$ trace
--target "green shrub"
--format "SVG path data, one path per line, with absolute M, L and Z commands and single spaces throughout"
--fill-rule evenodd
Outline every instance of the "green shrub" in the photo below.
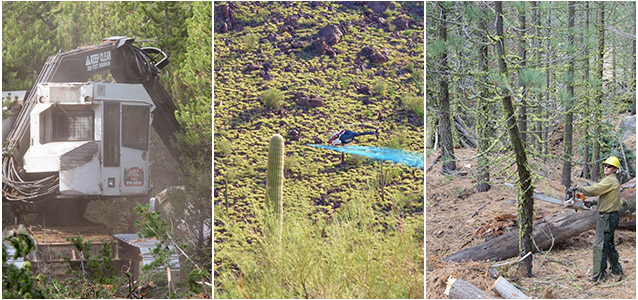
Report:
M 225 138 L 221 138 L 216 144 L 216 151 L 217 155 L 223 156 L 227 156 L 231 154 L 232 150 L 231 142 Z
M 424 98 L 419 96 L 411 96 L 405 95 L 402 99 L 402 103 L 405 108 L 411 111 L 412 111 L 420 117 L 423 118 L 424 114 Z
M 220 284 L 215 296 L 222 298 L 423 298 L 423 219 L 396 220 L 403 226 L 381 229 L 377 221 L 381 213 L 373 211 L 372 192 L 363 192 L 341 206 L 330 219 L 313 221 L 302 213 L 287 213 L 284 219 L 283 236 L 280 244 L 278 233 L 265 231 L 263 237 L 249 251 L 233 251 L 229 259 L 237 265 L 236 271 L 219 274 L 215 280 Z M 262 228 L 268 228 L 268 223 L 277 221 L 263 218 Z
M 385 80 L 381 78 L 379 79 L 378 79 L 374 82 L 372 90 L 373 94 L 379 96 L 384 96 L 387 90 L 388 86 Z
M 242 40 L 243 44 L 242 49 L 247 52 L 252 51 L 256 48 L 258 43 L 258 39 L 257 35 L 251 33 L 246 35 L 242 37 Z
M 283 99 L 283 96 L 282 92 L 276 89 L 270 89 L 262 93 L 261 97 L 265 107 L 268 109 L 275 109 L 279 108 Z

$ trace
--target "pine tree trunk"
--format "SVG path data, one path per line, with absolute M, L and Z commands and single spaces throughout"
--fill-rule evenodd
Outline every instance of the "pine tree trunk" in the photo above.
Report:
M 572 57 L 569 63 L 568 72 L 568 81 L 567 86 L 568 98 L 565 102 L 565 114 L 564 149 L 562 176 L 562 184 L 568 189 L 571 185 L 571 169 L 572 147 L 573 115 L 572 108 L 573 108 L 574 90 L 574 65 L 575 57 Z M 569 49 L 573 49 L 574 39 L 573 31 L 575 14 L 575 2 L 569 0 L 568 9 L 569 13 L 568 18 L 568 29 L 569 35 L 568 37 Z M 569 51 L 569 55 L 573 56 L 573 51 Z
M 546 71 L 546 100 L 549 104 L 551 100 L 551 83 L 550 58 L 551 48 L 550 39 L 548 38 L 546 42 L 546 65 L 545 63 Z M 543 152 L 544 162 L 546 162 L 548 157 L 549 149 L 548 151 L 549 143 L 549 125 L 545 124 L 543 132 Z M 547 11 L 547 37 L 551 37 L 551 25 L 552 11 L 551 9 Z M 541 116 L 547 121 L 548 112 L 546 112 Z
M 542 103 L 543 95 L 542 91 L 537 92 L 538 111 L 537 115 L 539 119 L 536 122 L 536 133 L 534 134 L 535 140 L 535 148 L 538 153 L 542 153 L 542 116 L 543 112 Z M 534 33 L 536 38 L 534 40 L 534 49 L 538 49 L 539 47 L 538 37 L 540 36 L 541 16 L 540 9 L 538 5 L 538 1 L 533 1 L 532 5 L 534 13 L 534 20 L 535 28 Z M 536 51 L 535 56 L 535 60 L 539 65 L 542 60 L 541 53 L 538 51 Z
M 525 30 L 526 22 L 525 9 L 519 12 L 519 40 L 518 44 L 519 48 L 518 56 L 520 57 L 519 82 L 518 86 L 521 92 L 521 99 L 520 97 L 521 105 L 519 111 L 520 118 L 518 123 L 521 133 L 521 138 L 523 143 L 527 143 L 527 104 L 524 93 L 525 89 L 525 85 L 520 79 L 520 72 L 525 69 L 526 61 L 526 51 L 525 49 L 526 45 L 524 37 L 526 33 Z M 525 6 L 525 2 L 522 2 L 522 5 Z
M 525 148 L 522 142 L 519 129 L 514 114 L 514 110 L 512 104 L 512 96 L 504 86 L 500 90 L 502 98 L 503 109 L 509 130 L 512 146 L 515 152 L 518 175 L 519 176 L 518 183 L 520 188 L 518 209 L 519 213 L 519 254 L 521 257 L 533 250 L 532 236 L 533 228 L 533 201 L 532 197 L 534 190 L 531 175 L 529 171 Z M 507 68 L 504 58 L 505 54 L 503 28 L 502 1 L 497 1 L 495 7 L 497 18 L 497 50 L 498 56 L 499 72 L 507 78 Z M 521 267 L 522 275 L 528 277 L 532 277 L 532 254 L 521 262 Z
M 439 121 L 440 125 L 441 147 L 443 155 L 442 158 L 442 173 L 450 173 L 456 170 L 456 166 L 452 136 L 452 130 L 449 112 L 450 112 L 449 95 L 447 76 L 448 72 L 447 55 L 447 50 L 443 50 L 439 57 L 440 71 L 439 83 L 440 119 Z M 445 4 L 441 2 L 437 3 L 439 10 L 439 18 L 438 37 L 440 41 L 446 41 L 447 37 L 446 20 L 446 11 Z
M 479 59 L 478 68 L 480 73 L 479 82 L 481 85 L 478 103 L 479 111 L 480 115 L 477 119 L 477 134 L 478 140 L 477 151 L 479 155 L 478 164 L 478 171 L 477 188 L 478 192 L 487 192 L 491 187 L 489 183 L 490 178 L 489 161 L 489 154 L 487 151 L 490 142 L 489 113 L 489 102 L 487 101 L 488 91 L 487 85 L 488 61 L 488 41 L 486 35 L 482 35 L 478 52 Z M 487 21 L 484 19 L 479 19 L 479 25 L 480 29 L 487 34 Z M 483 6 L 481 9 L 485 9 Z
M 584 134 L 584 155 L 583 178 L 589 179 L 591 178 L 590 171 L 590 140 L 591 138 L 589 132 L 591 118 L 589 96 L 585 94 L 584 98 L 585 102 L 584 109 L 584 115 L 583 119 L 585 136 Z M 589 85 L 589 73 L 590 69 L 589 60 L 589 49 L 584 37 L 583 36 L 584 52 L 584 80 L 588 87 Z M 586 37 L 589 37 L 589 2 L 585 2 L 585 33 Z
M 605 43 L 604 40 L 604 12 L 605 2 L 598 2 L 600 10 L 599 13 L 599 20 L 598 36 L 599 40 L 598 47 L 597 74 L 600 80 L 600 86 L 597 95 L 596 104 L 594 107 L 594 120 L 595 132 L 593 142 L 593 154 L 592 177 L 592 181 L 598 181 L 600 172 L 600 147 L 601 121 L 601 116 L 603 92 L 603 70 L 604 48 Z
M 635 80 L 636 76 L 636 40 L 634 39 L 632 41 L 632 61 L 631 68 L 632 72 L 631 73 L 632 75 L 631 80 L 629 84 L 630 84 L 631 87 L 631 81 Z M 634 27 L 633 25 L 632 27 L 632 32 L 634 37 L 636 36 L 636 2 L 632 2 L 632 8 L 631 13 L 633 20 Z M 634 100 L 632 103 L 631 112 L 632 116 L 636 114 L 636 103 L 635 82 L 634 84 Z

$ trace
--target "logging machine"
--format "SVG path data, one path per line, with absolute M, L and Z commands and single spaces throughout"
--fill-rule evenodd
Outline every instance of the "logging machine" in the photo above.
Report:
M 161 49 L 150 47 L 140 48 L 134 45 L 134 39 L 125 37 L 105 38 L 99 45 L 83 47 L 49 57 L 31 89 L 25 97 L 23 105 L 3 142 L 2 173 L 2 186 L 3 209 L 10 209 L 16 218 L 8 222 L 3 220 L 4 225 L 25 225 L 36 242 L 36 251 L 26 259 L 41 263 L 61 263 L 64 257 L 79 261 L 71 244 L 63 237 L 79 235 L 98 243 L 113 242 L 116 261 L 120 260 L 117 240 L 102 226 L 81 218 L 89 201 L 114 197 L 147 197 L 150 192 L 150 128 L 151 124 L 171 154 L 177 158 L 180 153 L 170 144 L 170 136 L 181 128 L 174 115 L 176 106 L 157 79 L 161 69 L 168 64 L 168 57 Z M 109 70 L 115 82 L 91 82 L 92 76 Z M 54 245 L 56 250 L 53 256 L 50 250 Z

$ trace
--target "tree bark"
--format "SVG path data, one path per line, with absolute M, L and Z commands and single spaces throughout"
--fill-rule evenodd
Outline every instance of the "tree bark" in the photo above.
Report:
M 578 213 L 571 210 L 567 210 L 537 221 L 534 225 L 534 240 L 536 244 L 542 250 L 548 250 L 552 245 L 582 233 L 595 227 L 596 221 L 595 211 L 589 211 Z M 484 260 L 498 261 L 516 256 L 518 253 L 518 242 L 519 230 L 515 230 L 489 240 L 479 245 L 465 249 L 444 258 L 444 261 L 452 261 L 459 262 L 465 260 L 479 261 Z M 534 246 L 532 250 L 533 253 L 537 252 Z
M 600 145 L 601 123 L 601 110 L 603 94 L 603 70 L 604 48 L 605 43 L 604 40 L 604 14 L 605 2 L 598 2 L 600 10 L 599 11 L 598 46 L 597 74 L 600 81 L 599 89 L 597 95 L 596 104 L 594 107 L 594 121 L 595 131 L 593 145 L 592 180 L 597 181 L 599 180 L 600 170 Z
M 583 119 L 584 127 L 584 162 L 582 174 L 583 174 L 583 178 L 589 179 L 591 178 L 590 171 L 590 140 L 591 138 L 589 133 L 591 112 L 590 114 L 590 102 L 588 94 L 583 96 L 585 102 L 584 109 L 584 115 Z M 588 43 L 585 42 L 585 37 L 583 37 L 584 50 L 584 69 L 583 73 L 586 86 L 589 86 L 589 73 L 590 69 L 589 62 L 589 50 Z M 588 39 L 589 35 L 589 2 L 585 2 L 585 35 Z
M 448 296 L 452 299 L 495 299 L 491 295 L 468 282 L 462 279 L 450 276 L 447 282 L 447 286 L 444 294 Z
M 546 99 L 547 103 L 551 103 L 551 81 L 550 60 L 551 46 L 550 42 L 552 23 L 551 24 L 552 16 L 552 10 L 550 9 L 547 12 L 547 26 L 546 57 L 546 61 L 545 65 L 546 71 Z M 544 130 L 542 130 L 543 140 L 542 142 L 544 162 L 546 163 L 549 151 L 549 126 L 546 124 Z M 546 121 L 549 113 L 545 112 L 541 115 Z M 540 107 L 541 112 L 543 111 L 542 104 Z M 551 2 L 549 2 L 550 7 L 551 7 Z
M 580 234 L 584 232 L 595 228 L 597 212 L 594 207 L 591 211 L 577 212 L 569 209 L 536 221 L 534 225 L 534 240 L 537 246 L 542 250 L 546 250 L 558 243 Z M 444 261 L 451 261 L 458 262 L 471 260 L 476 261 L 487 260 L 498 261 L 516 256 L 518 253 L 518 229 L 489 240 L 476 246 L 465 249 L 444 258 Z M 622 216 L 635 212 L 636 202 L 636 178 L 622 185 L 621 198 L 628 203 L 619 210 L 619 215 Z M 536 246 L 531 252 L 537 252 Z
M 632 52 L 631 58 L 632 56 L 631 73 L 632 75 L 631 80 L 635 80 L 636 76 L 636 40 L 634 39 L 632 41 Z M 633 22 L 634 26 L 632 26 L 632 32 L 634 37 L 636 36 L 636 26 L 635 28 L 636 20 L 636 3 L 632 1 L 631 7 L 632 5 L 631 15 L 632 13 Z M 635 83 L 634 86 L 634 99 L 632 103 L 630 115 L 635 115 L 636 113 L 636 106 L 635 87 Z M 630 84 L 631 86 L 631 82 L 630 80 Z
M 565 102 L 565 120 L 564 143 L 564 150 L 562 174 L 562 184 L 568 189 L 571 185 L 571 168 L 572 148 L 573 114 L 574 82 L 574 68 L 575 56 L 573 56 L 573 51 L 569 50 L 569 54 L 572 58 L 569 63 L 568 70 L 568 79 L 567 86 L 568 98 Z M 568 48 L 573 50 L 574 40 L 574 36 L 573 32 L 575 13 L 575 1 L 569 1 L 568 8 Z
M 525 89 L 525 85 L 520 78 L 520 72 L 525 69 L 526 61 L 526 54 L 525 31 L 526 21 L 525 8 L 523 10 L 519 12 L 519 31 L 518 29 L 519 39 L 518 43 L 519 49 L 518 55 L 520 58 L 519 81 L 518 85 L 521 92 L 521 96 L 520 100 L 521 104 L 519 111 L 520 118 L 518 122 L 521 134 L 521 139 L 523 143 L 527 142 L 527 104 L 524 93 Z M 526 4 L 525 2 L 520 3 L 525 7 Z
M 532 197 L 534 190 L 531 175 L 529 171 L 526 153 L 516 121 L 512 104 L 512 97 L 507 88 L 501 87 L 501 93 L 503 108 L 509 129 L 510 139 L 515 152 L 518 175 L 518 183 L 520 188 L 518 205 L 519 219 L 519 253 L 520 257 L 533 250 L 532 236 L 533 228 L 533 201 Z M 497 1 L 495 7 L 497 18 L 497 47 L 499 67 L 499 73 L 507 79 L 507 67 L 504 58 L 505 54 L 503 28 L 502 1 Z M 523 276 L 532 277 L 532 257 L 531 255 L 521 262 L 522 268 Z
M 517 288 L 505 278 L 500 276 L 495 282 L 491 289 L 495 291 L 505 299 L 531 299 Z
M 447 49 L 440 54 L 439 59 L 440 68 L 439 87 L 440 113 L 440 118 L 439 122 L 440 126 L 441 147 L 443 155 L 442 160 L 442 173 L 447 174 L 456 170 L 456 166 L 452 136 L 450 116 L 449 91 L 447 79 L 448 68 L 447 59 Z M 439 18 L 438 37 L 440 41 L 446 41 L 447 37 L 446 19 L 447 11 L 444 2 L 436 2 L 439 9 Z
M 488 149 L 490 141 L 489 108 L 489 102 L 487 101 L 488 91 L 487 83 L 488 63 L 488 55 L 487 20 L 481 18 L 479 21 L 479 28 L 486 34 L 481 34 L 478 52 L 479 59 L 478 68 L 481 75 L 479 76 L 480 92 L 478 102 L 478 107 L 480 115 L 477 119 L 477 134 L 478 140 L 477 151 L 479 155 L 478 162 L 477 192 L 485 192 L 491 189 L 490 180 L 489 157 Z M 484 6 L 480 9 L 486 9 Z M 486 4 L 478 4 L 481 6 Z

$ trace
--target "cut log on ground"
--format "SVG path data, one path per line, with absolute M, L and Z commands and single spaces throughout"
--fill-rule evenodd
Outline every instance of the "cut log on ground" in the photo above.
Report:
M 535 222 L 533 234 L 535 243 L 542 250 L 549 249 L 553 243 L 557 243 L 579 234 L 583 232 L 594 228 L 596 222 L 595 211 L 589 211 L 581 213 L 576 213 L 572 210 L 568 210 L 542 219 Z M 489 240 L 479 245 L 466 249 L 460 251 L 444 258 L 444 261 L 452 261 L 459 262 L 465 260 L 472 260 L 476 261 L 487 260 L 498 261 L 519 255 L 518 242 L 518 229 Z
M 534 240 L 540 250 L 547 250 L 555 244 L 595 228 L 597 211 L 594 210 L 577 213 L 572 210 L 565 210 L 553 215 L 539 220 L 534 223 L 534 228 L 533 232 Z M 480 261 L 485 260 L 498 261 L 519 255 L 518 242 L 518 229 L 516 229 L 473 247 L 465 249 L 444 258 L 444 261 L 449 261 L 460 262 L 464 260 Z M 628 204 L 624 206 L 619 212 L 621 217 L 636 210 L 635 209 L 635 178 L 623 186 L 634 184 L 634 188 L 625 188 L 621 193 L 621 198 L 625 199 Z M 538 251 L 535 246 L 534 251 Z
M 444 293 L 452 299 L 495 299 L 491 295 L 468 282 L 462 279 L 449 276 L 446 289 Z
M 460 139 L 462 143 L 463 143 L 468 147 L 475 148 L 477 147 L 477 143 L 476 139 L 473 135 L 467 128 L 467 127 L 462 119 L 458 116 L 454 116 L 455 128 L 457 129 L 458 133 L 462 138 Z M 467 143 L 464 142 L 467 141 Z
M 494 282 L 496 283 L 490 288 L 506 299 L 531 299 L 511 283 L 506 279 L 501 276 Z

